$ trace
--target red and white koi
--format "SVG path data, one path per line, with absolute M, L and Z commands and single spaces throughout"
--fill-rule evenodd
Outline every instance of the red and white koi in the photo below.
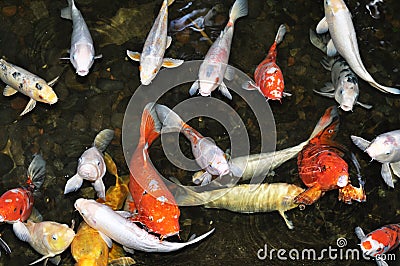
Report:
M 33 208 L 34 200 L 34 191 L 38 189 L 43 184 L 45 172 L 46 171 L 45 167 L 46 163 L 40 155 L 36 154 L 33 159 L 28 168 L 26 186 L 9 190 L 4 193 L 0 198 L 0 222 L 14 223 L 18 221 L 25 222 L 31 214 Z
M 275 38 L 274 42 L 270 48 L 267 56 L 257 67 L 255 71 L 254 76 L 255 83 L 251 81 L 248 82 L 243 85 L 243 89 L 250 90 L 257 90 L 268 99 L 280 101 L 283 96 L 291 96 L 291 94 L 283 91 L 284 89 L 284 80 L 282 72 L 278 65 L 276 64 L 277 50 L 277 45 L 281 43 L 286 32 L 286 28 L 283 23 L 279 28 Z
M 34 74 L 22 68 L 7 62 L 3 59 L 0 59 L 0 78 L 3 82 L 7 84 L 2 95 L 7 96 L 13 95 L 19 91 L 25 95 L 30 97 L 30 100 L 26 106 L 24 110 L 20 115 L 21 116 L 27 113 L 33 109 L 36 105 L 37 101 L 50 104 L 55 104 L 58 100 L 58 98 L 51 86 L 57 81 L 59 77 L 57 77 L 51 81 L 47 82 L 41 78 Z
M 218 88 L 223 95 L 229 99 L 233 99 L 226 85 L 224 84 L 223 79 L 231 80 L 235 77 L 234 68 L 228 66 L 230 51 L 234 29 L 234 24 L 237 19 L 248 14 L 248 5 L 247 0 L 236 0 L 230 11 L 229 20 L 225 28 L 217 39 L 209 49 L 200 67 L 198 75 L 198 79 L 194 82 L 189 91 L 189 95 L 193 95 L 198 91 L 201 96 L 210 96 L 212 91 Z
M 366 235 L 360 227 L 355 227 L 355 232 L 357 236 L 361 241 L 360 245 L 361 249 L 364 254 L 375 258 L 378 266 L 388 266 L 388 264 L 383 260 L 382 255 L 394 249 L 399 246 L 400 242 L 400 224 L 390 224 L 382 227 Z
M 156 76 L 162 66 L 164 67 L 171 68 L 180 66 L 184 62 L 183 60 L 168 58 L 164 58 L 165 51 L 170 45 L 172 41 L 172 37 L 167 36 L 168 18 L 168 6 L 172 4 L 175 0 L 163 0 L 163 3 L 158 15 L 146 39 L 142 53 L 134 52 L 127 50 L 128 57 L 135 61 L 140 61 L 140 67 L 139 65 L 141 83 L 144 85 L 149 85 Z
M 90 200 L 81 198 L 76 200 L 75 207 L 88 225 L 100 232 L 102 237 L 110 248 L 112 245 L 112 240 L 122 245 L 126 251 L 132 253 L 136 250 L 147 252 L 170 252 L 178 250 L 184 247 L 200 241 L 210 235 L 214 230 L 214 229 L 196 238 L 192 238 L 187 242 L 183 243 L 162 241 L 159 238 L 136 225 L 136 224 L 125 217 L 129 217 L 129 213 L 125 212 L 115 212 L 110 207 L 92 200 Z
M 95 52 L 92 38 L 86 23 L 81 13 L 75 5 L 74 0 L 68 0 L 68 7 L 61 9 L 61 18 L 72 20 L 73 26 L 71 41 L 71 47 L 69 51 L 70 57 L 60 59 L 69 59 L 72 64 L 76 70 L 76 73 L 80 76 L 86 76 L 93 64 L 95 59 L 102 58 L 102 54 L 95 56 Z

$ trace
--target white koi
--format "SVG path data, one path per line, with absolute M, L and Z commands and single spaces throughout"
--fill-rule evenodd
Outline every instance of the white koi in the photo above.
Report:
M 393 188 L 394 186 L 391 169 L 396 176 L 400 177 L 400 130 L 394 130 L 377 136 L 376 138 L 371 141 L 368 141 L 360 137 L 352 135 L 351 138 L 354 144 L 369 155 L 372 159 L 382 163 L 381 175 L 387 185 Z
M 4 90 L 3 95 L 8 96 L 14 95 L 15 93 L 20 92 L 31 98 L 24 110 L 20 115 L 20 116 L 24 115 L 32 110 L 36 105 L 37 101 L 50 104 L 55 104 L 58 100 L 58 98 L 51 86 L 57 81 L 59 77 L 57 77 L 51 81 L 47 82 L 41 78 L 34 74 L 22 68 L 7 62 L 3 59 L 0 59 L 0 78 L 3 82 L 7 84 Z
M 81 156 L 78 161 L 77 173 L 67 181 L 64 191 L 64 195 L 65 194 L 78 190 L 82 185 L 84 179 L 92 182 L 93 187 L 96 191 L 99 198 L 105 199 L 105 187 L 102 179 L 106 172 L 106 165 L 102 154 L 108 145 L 114 137 L 114 130 L 106 129 L 97 134 L 93 146 L 85 151 Z
M 142 53 L 134 52 L 127 50 L 128 57 L 135 61 L 140 61 L 140 67 L 139 65 L 141 83 L 144 85 L 149 85 L 156 76 L 162 66 L 164 67 L 171 68 L 180 66 L 184 62 L 183 60 L 168 58 L 164 58 L 165 51 L 170 45 L 172 41 L 172 37 L 167 36 L 168 18 L 168 6 L 172 4 L 175 0 L 163 0 L 163 3 L 158 15 L 146 39 Z
M 327 45 L 327 56 L 334 56 L 337 52 L 345 59 L 352 69 L 359 77 L 367 82 L 374 87 L 385 93 L 400 94 L 400 89 L 384 86 L 376 82 L 368 72 L 363 64 L 360 55 L 355 31 L 350 12 L 343 0 L 324 0 L 324 8 L 325 16 L 318 24 L 316 30 L 318 34 L 324 33 L 329 31 L 331 38 Z
M 206 233 L 185 243 L 162 241 L 157 237 L 138 226 L 133 222 L 128 219 L 130 213 L 124 212 L 115 212 L 109 207 L 93 200 L 89 200 L 81 198 L 76 200 L 75 207 L 88 225 L 97 230 L 110 248 L 112 245 L 112 240 L 122 245 L 126 251 L 132 253 L 136 250 L 147 252 L 170 252 L 178 250 L 190 245 L 198 242 L 210 235 L 215 230 L 213 229 Z
M 198 132 L 183 121 L 177 114 L 167 107 L 163 105 L 157 104 L 155 107 L 159 119 L 163 125 L 163 132 L 182 132 L 191 143 L 192 151 L 196 162 L 202 169 L 206 170 L 202 175 L 192 180 L 196 184 L 206 185 L 212 181 L 212 176 L 215 175 L 221 177 L 230 174 L 236 176 L 240 176 L 243 172 L 231 162 L 227 160 L 225 153 L 218 147 L 212 139 L 204 137 Z
M 86 76 L 93 64 L 95 59 L 102 58 L 102 54 L 95 56 L 95 52 L 92 38 L 88 28 L 82 15 L 75 5 L 74 0 L 68 0 L 68 7 L 61 9 L 61 18 L 72 20 L 73 26 L 71 41 L 71 47 L 69 51 L 71 57 L 67 58 L 60 58 L 63 59 L 69 59 L 76 70 L 76 73 L 80 76 Z
M 248 14 L 248 5 L 247 0 L 236 0 L 230 11 L 229 20 L 225 28 L 217 39 L 209 49 L 200 67 L 198 75 L 198 79 L 194 82 L 189 91 L 189 95 L 193 95 L 198 91 L 201 96 L 210 96 L 212 91 L 218 88 L 221 93 L 231 101 L 232 97 L 226 85 L 224 84 L 223 79 L 232 80 L 235 74 L 233 68 L 228 66 L 230 51 L 234 29 L 234 24 L 237 19 Z

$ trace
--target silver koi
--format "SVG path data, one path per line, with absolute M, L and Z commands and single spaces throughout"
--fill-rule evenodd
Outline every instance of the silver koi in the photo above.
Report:
M 172 4 L 175 0 L 163 0 L 163 3 L 158 15 L 146 39 L 142 53 L 134 52 L 127 50 L 127 56 L 134 61 L 140 61 L 140 67 L 139 65 L 141 83 L 144 85 L 149 85 L 156 76 L 162 66 L 164 67 L 171 68 L 180 66 L 184 62 L 183 60 L 168 58 L 164 58 L 165 51 L 170 45 L 172 41 L 172 37 L 167 36 L 168 18 L 168 6 Z
M 3 59 L 0 59 L 0 78 L 3 82 L 7 84 L 2 95 L 7 96 L 15 95 L 18 91 L 31 98 L 24 110 L 20 115 L 20 116 L 24 115 L 32 110 L 36 105 L 37 101 L 50 104 L 55 104 L 58 100 L 58 98 L 51 86 L 58 80 L 59 76 L 49 82 L 47 82 L 41 78 L 34 74 L 22 68 L 7 62 Z
M 76 70 L 76 73 L 80 76 L 86 76 L 93 64 L 95 59 L 102 58 L 102 54 L 95 56 L 95 52 L 92 38 L 86 23 L 81 13 L 75 5 L 74 0 L 68 0 L 68 7 L 61 9 L 61 18 L 72 20 L 73 26 L 71 41 L 71 47 L 69 51 L 70 57 L 60 59 L 69 59 L 72 64 Z
M 223 81 L 223 79 L 232 80 L 235 74 L 233 68 L 228 66 L 230 51 L 234 29 L 234 24 L 237 19 L 248 14 L 248 5 L 247 0 L 236 0 L 230 11 L 229 20 L 225 28 L 217 39 L 209 49 L 200 67 L 198 75 L 198 79 L 194 82 L 189 91 L 189 95 L 193 95 L 198 91 L 201 96 L 210 96 L 212 91 L 218 88 L 221 93 L 226 97 L 231 100 L 232 96 Z

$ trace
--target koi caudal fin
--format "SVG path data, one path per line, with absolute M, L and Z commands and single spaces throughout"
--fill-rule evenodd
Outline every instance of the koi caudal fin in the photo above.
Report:
M 40 154 L 35 154 L 33 159 L 28 168 L 27 174 L 28 176 L 28 184 L 33 184 L 35 189 L 36 189 L 40 188 L 44 181 L 44 179 L 46 171 L 46 163 Z
M 145 107 L 142 116 L 141 124 L 140 129 L 140 142 L 142 142 L 147 143 L 149 147 L 155 139 L 160 135 L 162 125 L 158 118 L 158 117 L 155 111 L 155 107 L 156 103 L 150 102 Z
M 248 14 L 248 4 L 247 0 L 236 0 L 230 11 L 229 17 L 229 21 L 227 25 L 227 27 L 229 26 L 233 26 L 233 25 L 238 18 L 245 16 Z

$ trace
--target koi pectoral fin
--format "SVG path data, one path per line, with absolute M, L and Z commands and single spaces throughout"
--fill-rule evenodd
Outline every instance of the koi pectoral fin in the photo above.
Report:
M 178 59 L 169 58 L 165 58 L 164 57 L 162 66 L 168 68 L 172 68 L 177 67 L 183 64 L 184 62 L 184 60 Z
M 322 195 L 322 191 L 318 186 L 314 186 L 305 191 L 301 193 L 297 196 L 295 197 L 294 202 L 297 204 L 301 204 L 310 205 L 312 204 L 319 199 Z
M 105 186 L 102 180 L 103 179 L 99 179 L 97 180 L 93 183 L 92 184 L 97 193 L 98 197 L 105 200 Z
M 356 227 L 355 229 L 355 233 L 357 237 L 361 240 L 363 240 L 365 238 L 365 234 L 362 229 L 361 227 Z
M 206 171 L 200 175 L 194 175 L 192 179 L 192 182 L 197 185 L 202 184 L 200 185 L 204 185 L 210 183 L 212 179 L 212 175 Z
M 381 173 L 382 177 L 387 185 L 392 188 L 394 188 L 394 185 L 391 171 L 389 165 L 389 163 L 383 163 L 382 166 Z
M 365 104 L 358 101 L 356 101 L 356 105 L 357 104 L 366 109 L 370 109 L 374 106 L 366 104 Z
M 288 218 L 284 211 L 280 210 L 279 213 L 281 215 L 285 222 L 288 228 L 292 230 L 293 228 L 294 230 L 294 227 L 292 221 L 288 219 Z
M 344 187 L 340 189 L 339 190 L 339 201 L 342 201 L 347 204 L 351 204 L 353 199 L 354 200 L 360 202 L 364 202 L 366 201 L 366 197 L 365 192 L 362 186 L 358 187 L 359 188 L 354 187 L 350 184 L 349 184 Z
M 390 163 L 390 166 L 393 172 L 396 176 L 400 177 L 400 162 L 395 162 L 397 163 Z
M 337 54 L 337 50 L 334 44 L 332 39 L 328 42 L 327 47 L 327 56 L 332 57 L 336 55 Z
M 316 28 L 316 32 L 319 34 L 320 34 L 328 32 L 329 29 L 328 24 L 326 18 L 326 17 L 322 18 L 321 20 L 318 24 Z
M 25 224 L 19 221 L 14 223 L 13 224 L 13 230 L 18 239 L 25 242 L 29 242 L 31 241 L 31 237 L 30 233 L 28 229 L 25 225 Z
M 244 82 L 246 83 L 242 84 L 242 89 L 249 90 L 259 90 L 260 92 L 260 89 L 254 81 L 247 81 L 249 82 Z
M 232 100 L 232 96 L 229 91 L 227 87 L 224 83 L 223 81 L 219 87 L 219 91 L 222 92 L 220 93 L 230 100 Z
M 140 58 L 141 54 L 137 52 L 132 52 L 134 51 L 127 50 L 127 56 L 131 59 L 135 61 L 140 61 Z
M 352 142 L 359 148 L 363 151 L 365 151 L 370 144 L 371 142 L 364 139 L 360 137 L 352 135 L 351 138 Z
M 76 174 L 67 181 L 64 191 L 64 194 L 66 194 L 77 190 L 82 186 L 83 180 L 80 176 Z
M 189 93 L 192 97 L 199 89 L 199 80 L 196 80 L 192 85 L 190 89 L 189 88 Z
M 20 115 L 21 116 L 22 116 L 31 111 L 36 105 L 36 100 L 35 100 L 31 98 L 27 105 L 26 106 L 24 110 Z

